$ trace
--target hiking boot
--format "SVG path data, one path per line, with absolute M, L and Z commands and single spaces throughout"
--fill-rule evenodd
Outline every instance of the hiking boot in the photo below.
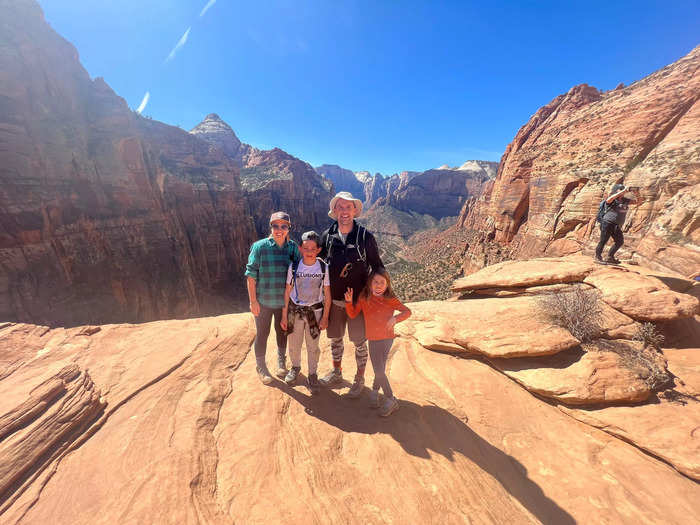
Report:
M 605 261 L 605 263 L 609 264 L 613 264 L 617 265 L 621 264 L 621 261 L 613 257 L 611 257 L 609 256 Z
M 278 353 L 278 369 L 276 372 L 277 377 L 281 379 L 284 379 L 287 373 L 286 364 L 286 354 Z
M 272 383 L 273 379 L 266 367 L 262 368 L 258 366 L 256 366 L 256 371 L 258 375 L 260 380 L 263 384 L 268 385 Z
M 602 257 L 596 256 L 594 258 L 594 262 L 598 264 L 605 265 L 608 263 L 601 258 Z
M 364 384 L 365 382 L 364 377 L 360 376 L 355 376 L 354 381 L 350 389 L 347 393 L 347 397 L 352 398 L 357 398 L 361 395 L 364 388 Z
M 284 380 L 287 385 L 292 385 L 296 383 L 301 367 L 291 367 Z
M 330 386 L 342 383 L 343 382 L 342 373 L 340 369 L 334 368 L 325 376 L 320 379 L 320 383 L 325 386 Z
M 386 398 L 379 411 L 379 415 L 383 417 L 387 417 L 399 408 L 399 404 L 397 399 L 393 397 L 389 398 Z
M 309 374 L 308 379 L 308 381 L 309 389 L 312 395 L 317 395 L 320 391 L 320 386 L 317 374 L 313 373 L 315 374 Z
M 376 409 L 380 407 L 380 404 L 379 391 L 374 389 L 370 391 L 370 401 L 369 405 L 371 409 Z

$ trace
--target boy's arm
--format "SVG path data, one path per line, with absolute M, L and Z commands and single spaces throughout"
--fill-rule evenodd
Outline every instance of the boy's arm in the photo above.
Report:
M 324 285 L 324 305 L 323 314 L 322 318 L 320 322 L 320 327 L 322 330 L 327 328 L 328 326 L 330 310 L 332 306 L 331 290 L 329 285 Z

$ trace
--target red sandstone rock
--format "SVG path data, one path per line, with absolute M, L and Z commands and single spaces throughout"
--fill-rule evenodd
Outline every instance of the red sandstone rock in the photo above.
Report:
M 22 361 L 22 367 L 0 381 L 0 416 L 18 407 L 69 363 L 89 372 L 106 405 L 101 416 L 66 449 L 46 462 L 31 480 L 6 492 L 1 511 L 3 522 L 72 524 L 173 522 L 266 523 L 271 517 L 292 523 L 301 516 L 310 523 L 364 523 L 382 521 L 398 523 L 452 522 L 567 523 L 601 521 L 634 524 L 642 517 L 652 522 L 682 524 L 700 511 L 697 484 L 641 450 L 598 429 L 584 425 L 534 396 L 484 363 L 426 351 L 410 338 L 397 338 L 390 360 L 390 379 L 402 406 L 389 420 L 378 418 L 365 399 L 347 400 L 343 390 L 326 390 L 313 399 L 303 384 L 290 388 L 277 381 L 270 388 L 259 384 L 250 347 L 254 332 L 249 313 L 183 321 L 163 321 L 134 325 L 108 325 L 91 337 L 78 336 L 80 328 L 50 330 L 38 339 L 47 352 Z M 38 413 L 33 423 L 0 442 L 0 464 L 6 469 L 22 466 L 8 443 L 25 444 L 51 412 Z M 9 346 L 1 333 L 0 342 L 5 354 L 24 353 L 21 339 Z M 666 421 L 683 418 L 684 405 L 671 405 L 663 416 Z M 322 369 L 330 363 L 329 341 L 322 335 Z M 20 324 L 13 329 L 29 336 L 40 329 Z M 82 420 L 76 410 L 61 421 L 67 425 Z M 355 367 L 351 358 L 346 361 L 346 377 L 351 377 Z M 401 491 L 401 499 L 379 496 L 392 490 Z M 273 356 L 274 342 L 271 337 L 268 356 Z
M 611 268 L 593 272 L 585 278 L 584 282 L 592 285 L 601 290 L 603 301 L 623 313 L 639 321 L 667 321 L 691 317 L 699 311 L 700 301 L 691 295 L 671 291 L 661 280 L 618 268 Z
M 497 368 L 532 392 L 569 405 L 579 405 L 621 403 L 640 403 L 648 398 L 652 390 L 644 380 L 645 370 L 634 370 L 621 364 L 619 355 L 609 351 L 590 351 L 585 353 L 565 352 L 546 358 L 526 358 L 499 360 L 492 362 Z

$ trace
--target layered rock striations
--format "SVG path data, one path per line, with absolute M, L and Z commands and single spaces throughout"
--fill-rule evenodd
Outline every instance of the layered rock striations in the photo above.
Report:
M 223 152 L 211 149 L 205 142 L 181 130 L 138 116 L 99 78 L 92 81 L 79 62 L 76 49 L 49 28 L 37 3 L 29 0 L 2 2 L 0 16 L 0 319 L 69 325 L 88 322 L 139 321 L 167 317 L 194 315 L 229 308 L 245 259 L 255 234 L 235 162 Z
M 211 144 L 212 149 L 224 152 L 231 156 L 240 169 L 240 179 L 259 237 L 269 234 L 269 216 L 272 211 L 283 210 L 289 213 L 292 219 L 294 236 L 310 229 L 321 230 L 328 226 L 329 220 L 327 213 L 333 185 L 330 181 L 318 174 L 311 165 L 277 148 L 269 150 L 260 150 L 240 141 L 232 129 L 217 114 L 210 114 L 189 133 Z
M 472 271 L 499 259 L 495 252 L 503 250 L 503 256 L 525 258 L 543 254 L 558 255 L 590 249 L 598 241 L 599 231 L 594 219 L 599 203 L 615 181 L 639 187 L 644 201 L 639 207 L 631 207 L 624 229 L 627 255 L 636 254 L 641 261 L 658 269 L 671 269 L 688 276 L 700 267 L 700 133 L 700 47 L 678 61 L 629 86 L 605 92 L 584 84 L 575 87 L 538 110 L 526 125 L 521 128 L 503 155 L 496 179 L 486 186 L 481 197 L 464 205 L 459 224 L 473 233 L 468 245 L 465 271 Z

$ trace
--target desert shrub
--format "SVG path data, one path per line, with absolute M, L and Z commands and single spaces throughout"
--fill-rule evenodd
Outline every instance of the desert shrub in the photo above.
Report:
M 583 343 L 589 342 L 596 338 L 601 332 L 601 319 L 602 313 L 596 292 L 592 290 L 587 290 L 580 286 L 575 286 L 572 291 L 547 294 L 538 297 L 538 306 L 541 313 L 552 323 L 566 329 L 577 339 Z
M 664 340 L 664 336 L 659 332 L 654 324 L 650 322 L 644 322 L 646 323 L 639 324 L 634 339 L 643 343 L 645 348 L 650 347 L 657 349 L 659 349 Z

